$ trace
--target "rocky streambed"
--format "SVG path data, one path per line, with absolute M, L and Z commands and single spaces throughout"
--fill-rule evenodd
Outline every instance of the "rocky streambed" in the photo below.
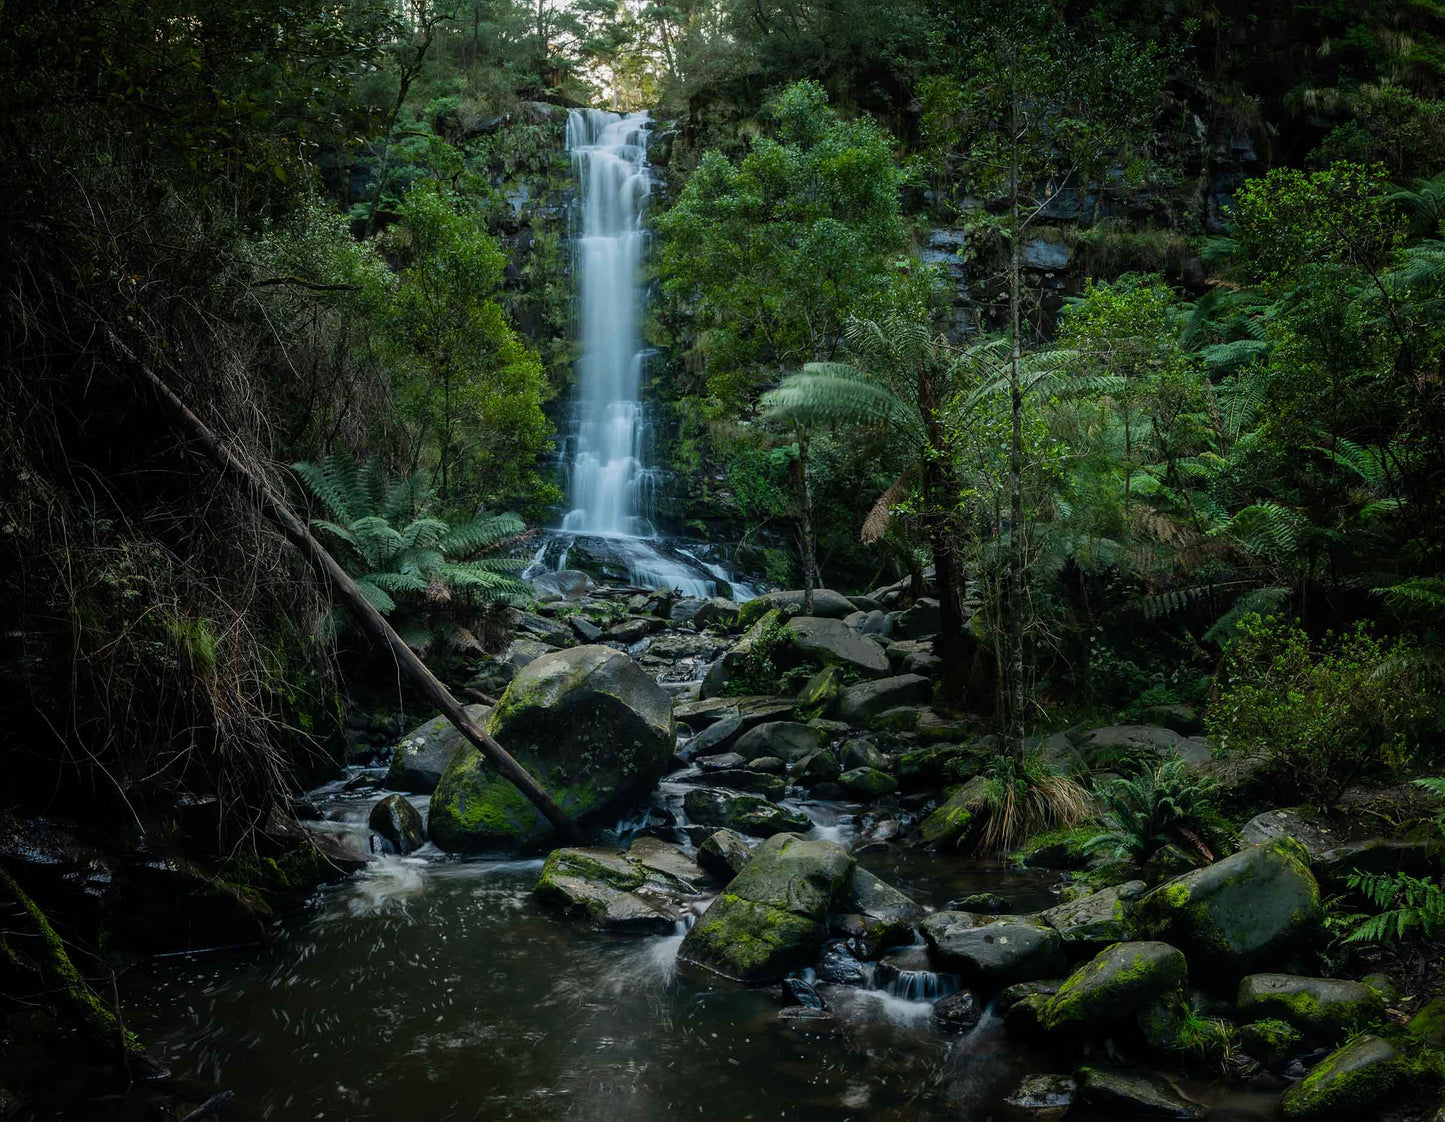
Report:
M 129 974 L 130 1022 L 174 1070 L 234 1090 L 237 1118 L 645 1118 L 1196 1119 L 1229 1120 L 1363 1118 L 1406 1079 L 1412 1057 L 1435 1040 L 1430 1006 L 1407 1027 L 1386 1019 L 1387 985 L 1312 977 L 1322 889 L 1351 860 L 1400 859 L 1390 843 L 1342 845 L 1287 813 L 1264 814 L 1245 828 L 1238 851 L 1197 869 L 1183 854 L 1127 878 L 1081 877 L 1083 858 L 1071 838 L 1046 839 L 1019 862 L 987 863 L 970 858 L 964 842 L 993 743 L 932 708 L 929 602 L 898 609 L 888 588 L 857 599 L 820 591 L 807 618 L 791 593 L 750 605 L 635 595 L 624 613 L 580 576 L 559 586 L 503 656 L 478 669 L 475 711 L 595 838 L 598 844 L 549 849 L 546 824 L 439 722 L 402 735 L 384 767 L 357 768 L 312 795 L 328 844 L 367 859 L 362 871 L 323 890 L 259 952 L 154 958 Z M 1037 745 L 1054 754 L 1125 744 L 1215 767 L 1206 744 L 1166 727 L 1077 730 Z M 757 645 L 783 621 L 790 638 L 769 652 L 777 687 L 759 694 Z

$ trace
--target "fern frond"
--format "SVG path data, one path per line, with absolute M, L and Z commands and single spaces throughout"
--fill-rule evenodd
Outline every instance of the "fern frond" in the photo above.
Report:
M 1277 613 L 1289 599 L 1289 589 L 1275 587 L 1256 589 L 1240 597 L 1206 632 L 1204 638 L 1208 641 L 1222 645 L 1226 644 L 1241 620 L 1251 614 L 1266 616 Z
M 372 582 L 364 579 L 358 579 L 356 583 L 358 590 L 367 601 L 381 614 L 385 616 L 395 609 L 396 603 L 388 593 Z
M 350 509 L 347 496 L 323 466 L 312 462 L 301 461 L 291 464 L 292 470 L 302 482 L 306 490 L 325 507 L 331 518 L 340 523 L 350 522 L 353 516 Z
M 480 516 L 468 524 L 454 528 L 438 544 L 443 555 L 449 558 L 457 558 L 486 550 L 509 538 L 515 537 L 525 531 L 525 524 L 520 517 L 512 513 Z

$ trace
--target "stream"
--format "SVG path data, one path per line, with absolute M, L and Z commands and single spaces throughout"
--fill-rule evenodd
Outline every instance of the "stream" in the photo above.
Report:
M 913 954 L 925 971 L 885 989 L 818 984 L 833 1014 L 820 1020 L 783 1017 L 778 987 L 751 988 L 679 969 L 674 959 L 683 934 L 639 938 L 602 935 L 561 919 L 531 896 L 542 861 L 451 858 L 429 845 L 409 857 L 382 856 L 359 875 L 321 890 L 266 948 L 151 959 L 127 975 L 127 1018 L 178 1076 L 193 1076 L 237 1094 L 226 1116 L 249 1119 L 664 1119 L 987 1119 L 1025 1073 L 1066 1069 L 1061 1062 L 1011 1040 L 992 1011 L 966 1035 L 940 1031 L 931 1017 L 931 1001 L 951 990 L 947 977 L 927 974 L 921 946 Z M 931 908 L 979 890 L 999 893 L 1019 912 L 1051 905 L 1057 874 L 1007 868 L 890 845 L 862 847 L 859 862 Z M 343 794 L 341 780 L 314 793 L 333 829 L 365 849 L 367 814 L 383 793 Z M 860 808 L 838 803 L 793 803 L 814 818 L 813 834 L 848 844 L 859 841 Z M 1269 1118 L 1265 1096 L 1215 1094 L 1215 1122 Z M 685 771 L 661 783 L 654 801 L 671 809 L 687 786 Z M 411 797 L 424 813 L 428 799 Z

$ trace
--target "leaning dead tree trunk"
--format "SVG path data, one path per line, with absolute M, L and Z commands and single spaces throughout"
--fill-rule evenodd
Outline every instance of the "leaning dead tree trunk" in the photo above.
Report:
M 401 670 L 428 701 L 435 705 L 469 742 L 547 818 L 560 836 L 569 841 L 579 840 L 578 829 L 557 803 L 504 748 L 467 716 L 461 705 L 402 640 L 371 603 L 365 599 L 355 583 L 280 496 L 225 447 L 221 441 L 150 368 L 132 358 L 144 381 L 154 390 L 173 417 L 178 428 L 197 443 L 224 473 L 231 475 L 264 514 L 300 552 L 308 564 L 330 585 L 346 610 L 372 639 L 389 649 Z

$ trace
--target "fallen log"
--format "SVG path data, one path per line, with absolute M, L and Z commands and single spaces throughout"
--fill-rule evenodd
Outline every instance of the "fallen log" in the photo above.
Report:
M 341 603 L 365 633 L 389 650 L 401 670 L 428 701 L 437 707 L 468 741 L 545 816 L 564 840 L 571 842 L 582 840 L 576 826 L 555 801 L 505 749 L 467 716 L 462 706 L 404 642 L 374 606 L 362 595 L 355 583 L 285 502 L 225 445 L 153 371 L 122 347 L 145 383 L 155 392 L 182 432 L 199 446 L 224 474 L 230 474 L 267 519 L 274 523 L 308 563 L 330 586 Z

